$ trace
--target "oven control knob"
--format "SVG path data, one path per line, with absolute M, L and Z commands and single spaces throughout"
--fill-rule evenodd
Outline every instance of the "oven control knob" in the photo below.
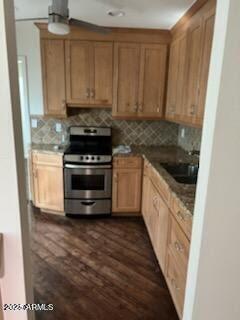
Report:
M 89 160 L 89 157 L 87 156 L 86 155 L 85 160 Z
M 99 161 L 102 159 L 98 156 L 97 159 Z
M 95 159 L 95 157 L 93 155 L 91 159 L 94 161 Z
M 80 160 L 83 160 L 85 158 L 82 156 L 80 156 Z

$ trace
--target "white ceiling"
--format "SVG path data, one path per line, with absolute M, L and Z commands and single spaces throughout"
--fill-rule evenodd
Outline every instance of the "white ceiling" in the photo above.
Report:
M 109 26 L 147 28 L 151 28 L 170 29 L 196 0 L 86 0 L 69 0 L 70 17 L 80 19 L 101 25 Z M 14 0 L 15 4 L 15 9 L 16 19 L 29 18 L 46 17 L 48 12 L 48 5 L 51 4 L 51 0 Z M 123 17 L 111 17 L 107 15 L 107 11 L 116 9 L 123 10 L 127 14 Z

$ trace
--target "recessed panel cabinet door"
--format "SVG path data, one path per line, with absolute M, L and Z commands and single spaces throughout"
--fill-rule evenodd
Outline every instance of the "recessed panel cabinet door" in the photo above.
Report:
M 193 22 L 192 26 L 188 29 L 188 39 L 187 50 L 188 58 L 187 63 L 186 83 L 184 101 L 184 119 L 187 123 L 189 121 L 194 122 L 194 118 L 196 115 L 198 106 L 200 87 L 200 75 L 201 65 L 202 39 L 202 19 L 198 19 Z
M 65 80 L 65 55 L 64 40 L 41 40 L 41 49 L 42 65 L 43 83 L 44 105 L 44 111 L 45 115 L 60 116 L 66 116 L 66 103 Z
M 138 109 L 138 94 L 139 84 L 140 52 L 140 44 L 122 43 L 116 43 L 114 50 L 114 92 L 113 115 L 115 117 L 136 117 Z
M 94 42 L 92 46 L 93 54 L 93 60 L 91 76 L 91 104 L 94 104 L 102 106 L 111 106 L 113 97 L 113 44 L 109 42 Z
M 116 212 L 124 212 L 128 213 L 135 212 L 140 212 L 141 206 L 141 169 L 114 169 L 113 178 L 113 192 L 112 209 L 113 213 Z
M 178 78 L 178 72 L 180 59 L 179 52 L 179 39 L 176 39 L 171 45 L 170 49 L 169 68 L 168 82 L 167 99 L 166 115 L 167 119 L 171 119 L 174 118 L 176 111 L 177 96 Z
M 165 89 L 166 73 L 167 45 L 149 44 L 142 44 L 141 47 L 140 75 L 139 95 L 138 104 L 138 117 L 161 118 L 163 114 L 164 91 Z
M 63 183 L 63 168 L 49 165 L 33 164 L 33 176 L 34 198 L 36 207 L 43 209 L 62 212 L 64 211 L 64 193 L 63 188 L 64 190 Z
M 67 104 L 88 105 L 90 104 L 91 86 L 90 80 L 91 64 L 91 46 L 90 42 L 84 41 L 77 41 L 73 40 L 69 41 L 66 41 L 66 65 L 67 97 Z
M 212 48 L 212 43 L 214 30 L 215 12 L 215 7 L 214 9 L 205 14 L 203 18 L 202 29 L 203 27 L 203 43 L 202 60 L 201 64 L 200 85 L 200 92 L 198 105 L 196 117 L 196 123 L 200 125 L 202 124 L 203 120 L 205 106 L 207 86 L 208 82 L 209 67 Z

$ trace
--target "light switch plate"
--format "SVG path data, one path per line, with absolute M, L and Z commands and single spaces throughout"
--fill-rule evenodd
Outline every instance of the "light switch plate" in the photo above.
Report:
M 62 124 L 60 123 L 56 123 L 55 127 L 55 131 L 58 133 L 62 132 Z
M 36 119 L 32 119 L 31 122 L 31 127 L 33 128 L 37 128 L 38 126 L 38 120 Z

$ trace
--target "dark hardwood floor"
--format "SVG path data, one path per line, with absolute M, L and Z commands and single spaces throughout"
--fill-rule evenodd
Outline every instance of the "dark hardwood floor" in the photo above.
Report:
M 54 312 L 37 312 L 36 319 L 41 320 L 125 320 L 145 319 L 150 320 L 177 320 L 178 318 L 175 310 L 166 284 L 153 252 L 142 218 L 79 219 L 71 219 L 42 213 L 32 208 L 32 250 L 34 274 L 35 299 L 36 303 L 54 304 Z

